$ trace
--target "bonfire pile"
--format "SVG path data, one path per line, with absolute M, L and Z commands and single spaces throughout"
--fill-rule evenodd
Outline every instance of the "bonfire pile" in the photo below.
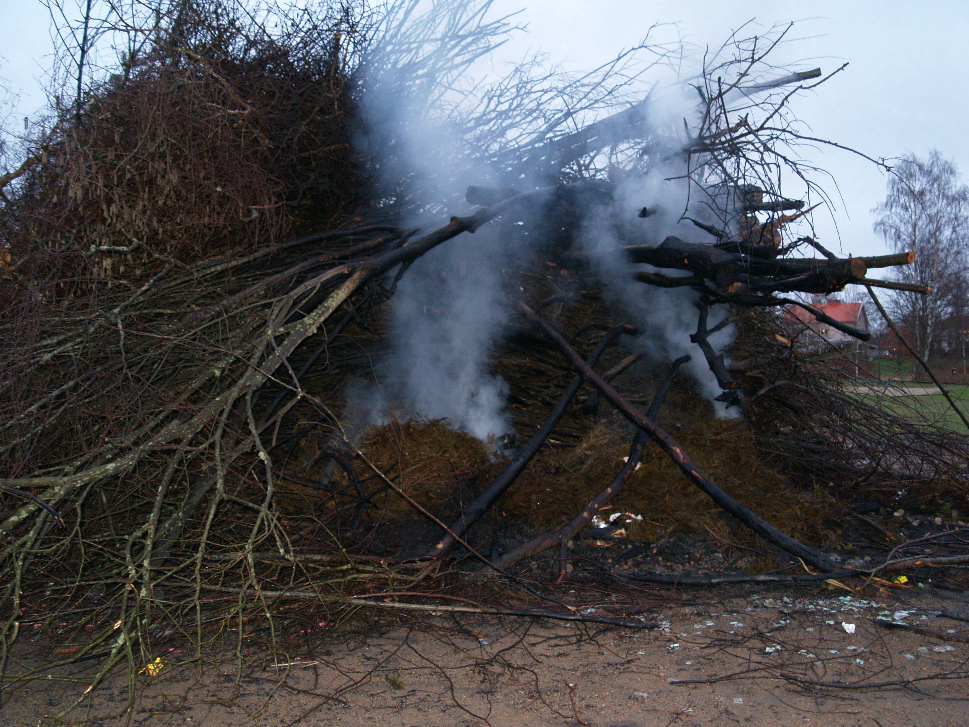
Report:
M 66 604 L 98 592 L 103 616 L 87 649 L 109 648 L 109 666 L 150 645 L 157 622 L 194 620 L 201 604 L 215 604 L 222 614 L 272 616 L 287 597 L 339 612 L 373 591 L 394 591 L 434 577 L 454 555 L 496 573 L 553 546 L 560 578 L 568 572 L 568 545 L 633 482 L 670 466 L 739 522 L 818 572 L 839 570 L 827 554 L 783 531 L 730 495 L 689 457 L 662 419 L 668 396 L 709 421 L 710 406 L 674 380 L 682 364 L 616 342 L 637 340 L 635 326 L 607 299 L 572 225 L 591 210 L 611 208 L 618 185 L 659 163 L 642 103 L 627 103 L 628 74 L 533 87 L 530 98 L 501 83 L 465 121 L 492 144 L 475 143 L 505 184 L 467 190 L 474 210 L 436 228 L 414 229 L 406 169 L 389 188 L 384 173 L 395 165 L 368 152 L 363 75 L 377 64 L 426 63 L 443 79 L 495 42 L 496 25 L 450 15 L 433 53 L 417 56 L 407 14 L 379 19 L 338 14 L 284 17 L 279 24 L 251 25 L 232 3 L 178 4 L 184 10 L 141 46 L 120 71 L 59 116 L 24 164 L 3 178 L 0 399 L 0 572 L 8 585 L 3 634 L 8 645 L 45 583 L 57 583 Z M 844 394 L 823 371 L 823 358 L 806 367 L 776 329 L 775 308 L 796 304 L 833 326 L 867 339 L 791 294 L 835 292 L 850 284 L 872 286 L 867 271 L 911 262 L 910 256 L 839 259 L 809 237 L 784 240 L 805 205 L 782 195 L 773 174 L 779 147 L 797 137 L 783 121 L 791 95 L 820 73 L 808 72 L 763 83 L 760 46 L 737 43 L 734 54 L 696 81 L 701 113 L 690 143 L 678 151 L 688 179 L 714 212 L 694 222 L 709 243 L 629 237 L 624 246 L 629 278 L 647 286 L 690 288 L 698 314 L 692 338 L 723 391 L 719 399 L 753 423 L 737 449 L 783 460 L 812 482 L 862 482 L 893 488 L 903 459 L 909 485 L 959 480 L 965 443 L 885 415 L 873 425 L 873 408 Z M 438 422 L 395 422 L 354 439 L 343 402 L 348 380 L 368 376 L 384 347 L 385 317 L 398 283 L 418 258 L 490 224 L 501 233 L 542 237 L 534 260 L 511 261 L 507 301 L 515 320 L 496 354 L 495 369 L 508 380 L 518 440 L 485 445 Z M 546 532 L 505 531 L 494 552 L 476 526 L 496 517 L 496 504 L 527 501 L 541 480 L 552 524 L 532 514 L 518 522 Z M 730 366 L 709 337 L 731 322 L 741 329 Z M 563 92 L 579 103 L 550 108 L 548 100 Z M 639 217 L 656 214 L 647 198 Z M 573 132 L 577 119 L 600 118 Z M 709 325 L 712 310 L 730 315 Z

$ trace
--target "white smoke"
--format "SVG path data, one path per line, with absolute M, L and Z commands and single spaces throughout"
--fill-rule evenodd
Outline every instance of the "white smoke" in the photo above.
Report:
M 447 420 L 450 426 L 484 440 L 511 432 L 511 425 L 504 409 L 507 388 L 504 382 L 490 373 L 489 356 L 493 342 L 500 336 L 508 314 L 501 295 L 501 260 L 504 253 L 497 235 L 487 226 L 472 235 L 462 235 L 442 245 L 416 261 L 401 278 L 393 298 L 390 319 L 391 354 L 378 372 L 381 386 L 363 406 L 371 413 L 371 424 L 384 419 L 392 408 L 398 416 Z M 448 223 L 444 214 L 459 214 L 468 207 L 462 196 L 469 185 L 495 183 L 490 170 L 475 160 L 465 138 L 450 126 L 443 108 L 435 107 L 430 99 L 441 99 L 426 85 L 441 80 L 432 78 L 416 83 L 409 75 L 412 69 L 385 62 L 361 78 L 362 110 L 366 127 L 358 142 L 377 163 L 378 185 L 386 195 L 406 199 L 407 213 L 401 224 L 427 231 Z
M 347 407 L 364 409 L 371 424 L 386 418 L 391 409 L 399 416 L 447 420 L 451 426 L 484 440 L 510 432 L 512 425 L 504 409 L 507 386 L 489 370 L 489 356 L 495 341 L 501 336 L 509 312 L 504 298 L 501 262 L 508 255 L 530 255 L 532 251 L 506 249 L 493 229 L 486 225 L 473 235 L 463 235 L 442 245 L 414 263 L 401 279 L 392 302 L 390 322 L 392 349 L 385 365 L 377 371 L 381 386 L 365 402 L 357 389 Z M 687 142 L 682 124 L 696 121 L 696 102 L 682 86 L 669 85 L 663 93 L 654 93 L 644 121 L 649 139 L 647 172 L 617 185 L 612 206 L 593 205 L 581 228 L 581 242 L 614 299 L 623 306 L 643 330 L 640 343 L 655 359 L 670 361 L 688 352 L 693 359 L 688 367 L 703 394 L 711 399 L 722 393 L 697 346 L 688 340 L 697 325 L 696 293 L 687 289 L 663 290 L 635 282 L 634 271 L 621 249 L 623 240 L 638 239 L 655 245 L 670 234 L 707 243 L 710 239 L 681 217 L 691 203 L 681 147 Z M 459 214 L 467 208 L 462 196 L 468 185 L 500 184 L 491 170 L 474 161 L 475 153 L 466 147 L 467 135 L 454 131 L 447 121 L 447 111 L 436 106 L 444 99 L 426 85 L 440 79 L 413 80 L 410 66 L 386 62 L 393 53 L 383 53 L 383 62 L 367 66 L 359 81 L 365 129 L 358 140 L 368 157 L 375 159 L 379 186 L 388 204 L 404 198 L 410 211 L 401 224 L 429 230 L 446 223 L 445 214 Z M 725 345 L 731 334 L 724 330 L 711 343 Z M 637 213 L 646 205 L 654 212 L 643 220 Z M 519 236 L 517 244 L 523 245 L 529 236 Z M 712 313 L 711 326 L 722 312 Z
M 392 384 L 406 399 L 415 412 L 425 417 L 447 419 L 451 426 L 483 440 L 510 432 L 510 420 L 503 412 L 507 386 L 489 371 L 488 361 L 493 342 L 500 336 L 508 314 L 501 292 L 501 271 L 497 261 L 501 254 L 494 233 L 484 227 L 478 234 L 464 236 L 434 250 L 416 263 L 402 280 L 395 297 L 391 321 L 394 350 L 391 375 L 398 377 Z
M 672 234 L 688 242 L 711 243 L 710 237 L 685 217 L 705 217 L 707 198 L 693 196 L 682 149 L 691 141 L 683 129 L 695 127 L 696 104 L 691 98 L 691 89 L 681 85 L 672 85 L 653 95 L 654 102 L 647 108 L 645 122 L 650 135 L 649 159 L 645 174 L 628 178 L 618 185 L 611 208 L 597 210 L 586 219 L 581 238 L 584 250 L 592 261 L 609 294 L 623 307 L 642 331 L 636 345 L 656 360 L 670 362 L 687 353 L 692 359 L 684 368 L 695 381 L 699 393 L 711 401 L 718 417 L 737 416 L 741 412 L 714 400 L 723 393 L 700 348 L 689 339 L 697 327 L 699 294 L 689 288 L 664 289 L 642 284 L 633 278 L 635 270 L 621 248 L 634 240 L 647 244 L 658 244 Z M 715 351 L 721 351 L 733 340 L 733 326 L 729 325 L 708 337 Z M 707 325 L 711 329 L 728 314 L 722 306 L 715 306 L 709 313 Z M 683 272 L 665 270 L 660 272 L 675 277 Z M 644 207 L 650 211 L 646 218 L 638 215 Z

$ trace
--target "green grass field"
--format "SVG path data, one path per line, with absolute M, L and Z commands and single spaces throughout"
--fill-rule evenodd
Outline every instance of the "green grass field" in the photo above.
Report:
M 876 393 L 866 393 L 861 397 L 868 401 L 875 401 L 897 414 L 917 423 L 929 423 L 947 427 L 961 433 L 969 433 L 965 425 L 940 392 L 932 384 L 907 384 L 902 386 L 893 386 L 883 395 Z M 969 414 L 969 385 L 948 385 L 947 389 L 965 413 Z M 936 392 L 916 395 L 904 394 L 905 389 L 916 391 L 930 390 Z

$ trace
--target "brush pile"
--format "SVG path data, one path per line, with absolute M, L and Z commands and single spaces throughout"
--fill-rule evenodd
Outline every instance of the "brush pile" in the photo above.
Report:
M 455 1 L 419 17 L 414 3 L 380 18 L 333 6 L 257 20 L 225 1 L 163 3 L 150 33 L 125 28 L 133 49 L 115 72 L 60 113 L 25 164 L 3 178 L 0 342 L 0 569 L 5 590 L 2 633 L 5 655 L 23 623 L 44 621 L 39 595 L 85 614 L 77 627 L 92 625 L 80 656 L 106 650 L 105 667 L 150 662 L 153 640 L 173 624 L 201 645 L 209 638 L 200 625 L 280 616 L 290 600 L 338 615 L 374 594 L 441 588 L 456 554 L 498 572 L 553 546 L 565 578 L 570 543 L 622 494 L 627 509 L 665 502 L 667 521 L 628 524 L 644 541 L 692 524 L 729 538 L 739 522 L 822 573 L 839 569 L 821 548 L 837 535 L 800 515 L 829 496 L 811 497 L 811 487 L 917 489 L 929 482 L 948 498 L 964 498 L 965 439 L 904 422 L 848 394 L 823 355 L 801 355 L 782 334 L 777 308 L 795 304 L 822 318 L 824 313 L 790 294 L 872 285 L 868 270 L 911 262 L 911 257 L 837 258 L 812 239 L 787 234 L 805 203 L 781 194 L 780 183 L 805 182 L 804 195 L 821 194 L 785 152 L 798 140 L 788 103 L 819 71 L 773 78 L 765 58 L 778 37 L 732 41 L 690 84 L 692 117 L 664 126 L 654 113 L 663 91 L 628 57 L 581 79 L 546 74 L 527 63 L 488 88 L 459 93 L 455 81 L 498 43 L 508 26 Z M 496 261 L 494 309 L 504 316 L 483 358 L 505 395 L 506 431 L 421 410 L 420 401 L 390 382 L 384 419 L 370 416 L 353 393 L 382 387 L 383 363 L 401 349 L 394 306 L 398 292 L 422 276 L 460 286 L 482 255 Z M 488 174 L 461 199 L 426 196 L 433 183 L 405 154 L 408 129 L 385 124 L 372 90 L 389 82 L 398 98 L 415 98 L 467 142 L 451 158 Z M 675 175 L 685 205 L 675 209 L 649 185 Z M 657 309 L 690 324 L 660 336 Z M 420 303 L 438 327 L 449 312 L 433 297 Z M 598 252 L 588 242 L 591 229 L 616 243 Z M 672 432 L 704 451 L 701 469 Z M 736 329 L 730 364 L 721 338 Z M 418 337 L 407 342 L 416 350 L 436 345 Z M 446 225 L 415 223 L 452 214 Z M 714 405 L 736 419 L 713 419 Z

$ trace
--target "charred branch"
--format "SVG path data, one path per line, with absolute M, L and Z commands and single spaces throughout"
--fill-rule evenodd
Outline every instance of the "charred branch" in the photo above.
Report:
M 770 583 L 819 583 L 835 579 L 855 577 L 864 577 L 862 572 L 848 570 L 841 570 L 828 573 L 812 574 L 735 574 L 713 575 L 668 574 L 623 574 L 611 573 L 612 577 L 619 581 L 631 581 L 676 586 L 713 587 L 731 584 Z
M 582 386 L 582 377 L 576 377 L 570 384 L 543 425 L 519 451 L 501 474 L 490 484 L 470 503 L 461 516 L 450 525 L 446 533 L 428 552 L 428 556 L 434 557 L 446 554 L 464 532 L 482 517 L 501 496 L 508 490 L 534 457 L 563 416 L 567 408 Z M 588 365 L 593 366 L 609 345 L 615 341 L 618 336 L 634 334 L 634 329 L 619 327 L 607 332 L 589 358 Z
M 660 268 L 685 270 L 713 283 L 717 289 L 727 292 L 738 292 L 737 283 L 756 293 L 785 292 L 793 291 L 827 293 L 843 289 L 848 283 L 864 279 L 867 269 L 866 258 L 850 258 L 841 260 L 799 259 L 782 258 L 770 260 L 728 251 L 715 246 L 692 243 L 670 236 L 659 245 L 653 246 L 646 245 L 626 247 L 626 252 L 631 262 L 648 264 Z
M 559 581 L 564 578 L 566 571 L 566 555 L 569 541 L 590 523 L 593 517 L 619 494 L 633 472 L 639 467 L 645 448 L 649 441 L 649 435 L 640 430 L 635 437 L 625 463 L 608 487 L 587 504 L 573 520 L 558 530 L 541 535 L 503 554 L 493 562 L 497 567 L 505 568 L 521 559 L 558 545 L 560 549 L 560 558 Z M 650 420 L 655 422 L 671 388 L 676 374 L 680 367 L 690 360 L 690 356 L 683 356 L 674 361 L 666 378 L 654 397 L 646 413 Z
M 724 241 L 729 240 L 730 236 L 729 233 L 714 226 L 706 224 L 692 218 L 687 218 L 690 222 L 700 229 L 706 232 L 719 240 Z M 640 217 L 644 217 L 649 216 L 640 214 Z
M 711 371 L 717 379 L 718 385 L 725 391 L 716 399 L 730 406 L 743 406 L 743 395 L 739 388 L 739 384 L 733 378 L 727 369 L 723 354 L 716 352 L 709 340 L 709 336 L 723 326 L 718 325 L 711 329 L 707 326 L 710 308 L 710 301 L 704 297 L 699 304 L 699 313 L 696 332 L 690 336 L 690 340 L 699 346 L 706 360 Z M 728 321 L 725 317 L 724 322 Z
M 865 341 L 870 340 L 871 336 L 870 332 L 860 330 L 848 325 L 829 316 L 815 307 L 800 301 L 789 299 L 780 299 L 782 303 L 797 306 L 809 312 L 815 319 L 859 340 Z
M 605 381 L 588 365 L 561 334 L 524 304 L 519 302 L 517 309 L 554 341 L 568 360 L 628 421 L 648 434 L 679 468 L 685 477 L 717 503 L 720 507 L 772 543 L 810 564 L 826 572 L 834 571 L 836 567 L 825 555 L 785 534 L 761 518 L 749 508 L 736 501 L 703 474 L 673 438 Z
M 855 284 L 892 290 L 918 293 L 924 295 L 930 295 L 933 289 L 931 285 L 927 285 L 912 283 L 907 283 L 899 281 L 890 281 L 867 278 L 867 277 L 851 283 Z
M 644 354 L 641 352 L 635 352 L 630 354 L 613 367 L 603 374 L 603 379 L 610 382 L 617 377 L 642 358 Z M 583 410 L 590 413 L 594 413 L 598 411 L 600 396 L 598 391 L 593 391 L 583 404 Z

